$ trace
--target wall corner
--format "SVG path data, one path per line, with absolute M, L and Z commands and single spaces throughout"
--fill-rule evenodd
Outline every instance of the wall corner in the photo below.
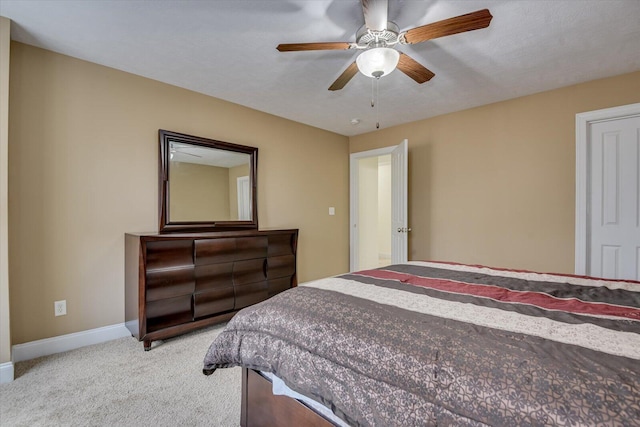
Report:
M 10 26 L 11 22 L 8 18 L 0 16 L 0 382 L 5 382 L 6 378 L 8 383 L 13 380 L 13 366 L 11 359 L 10 314 L 9 294 L 8 249 L 8 134 L 9 98 Z

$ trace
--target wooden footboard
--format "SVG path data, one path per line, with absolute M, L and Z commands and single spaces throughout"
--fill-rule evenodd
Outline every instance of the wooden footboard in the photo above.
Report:
M 281 427 L 298 426 L 321 427 L 334 427 L 335 425 L 298 400 L 286 396 L 272 395 L 272 382 L 254 370 L 243 368 L 242 375 L 241 427 Z

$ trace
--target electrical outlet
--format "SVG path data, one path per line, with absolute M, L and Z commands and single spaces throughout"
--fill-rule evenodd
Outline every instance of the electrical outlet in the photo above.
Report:
M 54 312 L 55 316 L 60 316 L 65 315 L 67 314 L 66 301 L 67 300 L 63 300 L 59 301 L 55 301 L 54 304 Z

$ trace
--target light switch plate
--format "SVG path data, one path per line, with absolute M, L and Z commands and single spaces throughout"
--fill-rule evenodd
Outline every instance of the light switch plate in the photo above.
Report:
M 333 207 L 329 207 L 329 215 L 335 215 L 335 208 Z

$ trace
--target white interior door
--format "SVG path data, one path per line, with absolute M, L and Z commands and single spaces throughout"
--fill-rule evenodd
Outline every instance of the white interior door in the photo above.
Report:
M 407 234 L 410 229 L 407 224 L 407 189 L 408 143 L 405 139 L 400 145 L 351 154 L 350 166 L 350 271 L 378 267 L 381 260 L 388 259 L 384 264 L 406 262 L 408 254 L 407 245 Z M 389 245 L 390 255 L 380 256 L 380 247 Z M 383 186 L 379 180 L 388 175 L 391 182 Z M 386 232 L 379 233 L 382 222 L 386 225 Z M 384 187 L 390 194 L 384 195 L 379 192 Z M 380 165 L 386 162 L 386 173 Z
M 391 231 L 392 235 L 392 247 L 391 260 L 393 264 L 407 262 L 408 258 L 408 233 L 410 229 L 407 222 L 407 210 L 408 148 L 408 142 L 406 139 L 395 148 L 391 154 L 391 164 L 392 188 L 391 192 L 392 202 L 392 227 Z
M 615 279 L 640 279 L 640 116 L 636 116 L 592 123 L 590 134 L 590 144 L 589 179 L 590 183 L 589 222 L 589 275 Z

